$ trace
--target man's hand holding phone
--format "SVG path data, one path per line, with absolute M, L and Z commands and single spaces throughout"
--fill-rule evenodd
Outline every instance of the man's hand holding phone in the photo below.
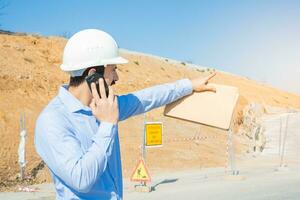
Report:
M 91 84 L 91 87 L 93 98 L 90 104 L 90 106 L 92 110 L 93 115 L 100 121 L 108 122 L 110 123 L 117 124 L 119 116 L 118 102 L 113 92 L 112 86 L 108 86 L 109 90 L 108 98 L 105 93 L 105 91 L 104 81 L 102 77 L 99 80 L 99 85 L 100 97 L 99 95 L 96 88 L 96 84 L 94 83 Z

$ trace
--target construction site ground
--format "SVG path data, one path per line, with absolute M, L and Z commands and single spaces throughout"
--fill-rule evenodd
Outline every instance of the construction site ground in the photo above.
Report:
M 146 193 L 136 191 L 134 186 L 139 184 L 132 182 L 126 177 L 124 181 L 124 199 L 136 200 L 141 199 L 149 200 L 160 199 L 172 199 L 176 200 L 188 198 L 189 199 L 207 199 L 216 200 L 220 199 L 227 200 L 233 199 L 254 200 L 280 200 L 299 199 L 300 191 L 298 187 L 300 183 L 300 152 L 297 145 L 290 145 L 291 143 L 300 144 L 299 130 L 300 130 L 300 113 L 292 113 L 289 117 L 287 132 L 282 131 L 282 135 L 286 133 L 286 144 L 291 148 L 285 148 L 283 160 L 278 152 L 279 145 L 275 145 L 275 142 L 268 140 L 272 145 L 268 145 L 267 151 L 259 154 L 251 153 L 236 157 L 236 169 L 239 173 L 236 175 L 232 175 L 230 162 L 227 168 L 222 167 L 216 168 L 208 168 L 167 172 L 156 172 L 148 186 L 152 188 L 152 192 Z M 39 185 L 33 185 L 28 188 L 37 189 L 37 192 L 8 192 L 0 193 L 0 199 L 16 200 L 19 199 L 55 199 L 55 192 L 53 184 L 41 184 Z M 280 130 L 278 126 L 278 119 L 285 118 L 287 114 L 279 114 L 270 116 L 264 116 L 264 123 L 267 123 L 266 132 L 276 141 L 280 135 Z M 285 130 L 284 126 L 281 130 Z
M 153 182 L 150 184 L 155 190 L 149 193 L 137 192 L 134 188 L 135 183 L 131 182 L 127 179 L 124 180 L 124 199 L 136 200 L 141 199 L 147 200 L 162 199 L 172 199 L 176 200 L 185 199 L 204 199 L 217 200 L 221 199 L 226 200 L 236 199 L 251 200 L 282 200 L 299 199 L 300 191 L 298 187 L 300 183 L 300 162 L 291 164 L 285 169 L 277 171 L 278 163 L 278 158 L 270 156 L 262 156 L 258 157 L 249 157 L 242 159 L 238 166 L 240 175 L 243 179 L 230 177 L 224 168 L 212 168 L 197 170 L 189 170 L 158 174 L 153 177 Z M 55 199 L 55 194 L 54 185 L 50 183 L 33 185 L 29 188 L 38 188 L 38 192 L 8 192 L 0 193 L 0 199 L 15 200 L 46 200 Z

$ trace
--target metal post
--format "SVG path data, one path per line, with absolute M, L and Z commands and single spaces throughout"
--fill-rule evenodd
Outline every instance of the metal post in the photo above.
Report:
M 21 180 L 24 180 L 25 175 L 25 167 L 26 163 L 25 158 L 25 144 L 26 132 L 26 128 L 25 113 L 22 113 L 20 117 L 20 142 L 18 150 L 18 156 L 19 156 L 18 160 L 20 167 L 20 176 Z
M 145 131 L 146 117 L 146 113 L 144 113 L 143 124 L 142 135 L 141 139 L 142 137 L 142 143 L 141 147 L 142 145 L 141 152 L 142 158 L 144 161 L 146 165 L 146 155 L 145 140 L 145 133 L 146 129 Z
M 238 170 L 236 170 L 235 155 L 234 145 L 234 141 L 233 126 L 234 123 L 232 122 L 234 121 L 233 118 L 230 124 L 230 127 L 228 131 L 228 140 L 227 144 L 228 146 L 227 148 L 229 152 L 228 155 L 228 160 L 230 163 L 230 167 L 232 175 L 238 175 Z
M 257 152 L 256 145 L 256 137 L 255 139 L 257 128 L 255 129 L 256 128 L 250 130 L 252 130 L 252 137 L 253 147 L 252 152 L 253 150 L 253 156 L 255 156 L 256 150 Z M 256 127 L 257 123 L 256 124 L 256 119 L 254 118 L 250 120 L 252 121 L 251 125 L 252 127 Z
M 146 155 L 145 140 L 145 133 L 146 129 L 145 131 L 146 117 L 146 113 L 144 113 L 143 116 L 143 124 L 142 135 L 141 139 L 142 137 L 141 154 L 142 158 L 145 164 L 146 164 Z M 146 186 L 146 182 L 141 182 L 141 185 Z
M 255 139 L 257 128 L 254 128 L 252 131 L 252 135 L 253 149 L 252 148 L 253 152 L 253 156 L 255 156 L 256 150 L 256 137 Z M 252 126 L 255 127 L 255 125 Z
M 281 149 L 282 143 L 281 145 L 282 133 L 282 118 L 280 115 L 280 123 L 279 138 L 279 147 L 278 151 L 279 157 L 281 154 Z
M 230 128 L 228 133 L 229 145 L 229 156 L 230 164 L 232 175 L 236 175 L 235 157 L 235 154 L 233 142 L 233 137 L 232 128 Z
M 287 135 L 288 126 L 289 114 L 287 114 L 286 121 L 285 131 L 283 139 L 282 152 L 281 154 L 280 167 L 283 167 L 283 163 L 285 148 L 286 141 Z

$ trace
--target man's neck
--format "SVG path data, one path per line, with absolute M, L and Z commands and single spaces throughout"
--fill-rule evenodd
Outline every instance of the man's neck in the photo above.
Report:
M 86 92 L 90 92 L 84 87 L 86 86 L 82 84 L 76 87 L 70 86 L 68 89 L 68 91 L 84 105 L 87 106 L 89 106 L 90 102 L 89 93 Z

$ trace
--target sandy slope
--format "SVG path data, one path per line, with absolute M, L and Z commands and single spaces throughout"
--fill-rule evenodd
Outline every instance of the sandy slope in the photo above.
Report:
M 49 100 L 56 95 L 58 86 L 68 82 L 68 76 L 59 70 L 61 56 L 66 40 L 62 38 L 51 37 L 0 35 L 0 114 L 0 187 L 4 188 L 9 184 L 8 180 L 14 181 L 18 172 L 17 151 L 19 140 L 19 118 L 21 112 L 25 112 L 27 121 L 27 137 L 26 152 L 27 166 L 26 171 L 27 175 L 32 175 L 40 162 L 39 158 L 35 151 L 33 143 L 35 120 L 39 113 Z M 224 166 L 226 162 L 226 133 L 222 131 L 200 125 L 168 118 L 162 116 L 162 107 L 147 114 L 147 120 L 151 121 L 158 120 L 164 122 L 166 143 L 163 148 L 150 149 L 147 154 L 147 159 L 151 173 L 188 168 L 198 168 L 214 166 Z M 187 68 L 184 64 L 174 64 L 167 60 L 129 53 L 122 54 L 131 61 L 128 65 L 119 66 L 118 70 L 120 79 L 115 90 L 120 94 L 140 89 L 157 84 L 168 82 L 187 77 L 205 76 L 211 72 Z M 281 91 L 245 78 L 219 72 L 212 82 L 231 85 L 239 87 L 241 96 L 238 103 L 236 118 L 240 119 L 242 115 L 242 108 L 252 101 L 274 106 L 300 108 L 300 96 Z M 142 129 L 143 116 L 137 116 L 119 124 L 124 176 L 129 177 L 139 156 L 140 137 Z M 185 142 L 171 142 L 175 138 L 192 137 L 198 134 L 207 136 L 207 140 Z M 42 182 L 51 180 L 45 168 L 38 171 L 35 182 Z M 243 136 L 236 136 L 237 149 L 242 152 L 245 141 Z

